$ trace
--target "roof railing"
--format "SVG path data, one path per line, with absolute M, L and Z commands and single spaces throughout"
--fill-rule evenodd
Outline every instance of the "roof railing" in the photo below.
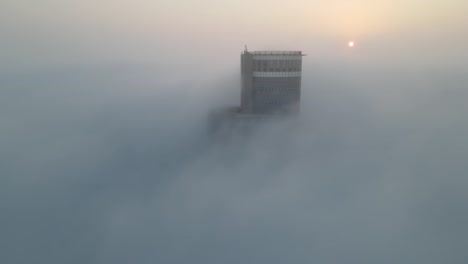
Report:
M 248 52 L 254 55 L 302 55 L 302 51 L 251 51 L 253 52 Z

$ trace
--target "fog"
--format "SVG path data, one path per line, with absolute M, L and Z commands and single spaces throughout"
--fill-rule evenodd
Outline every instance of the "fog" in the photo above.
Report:
M 295 31 L 278 35 L 261 27 L 239 32 L 233 24 L 224 30 L 196 25 L 190 29 L 161 30 L 161 23 L 148 30 L 148 15 L 120 24 L 100 9 L 85 19 L 70 11 L 77 3 L 49 17 L 42 7 L 9 3 L 3 21 L 15 22 L 14 14 L 21 14 L 21 23 L 0 25 L 6 41 L 1 45 L 0 78 L 0 263 L 466 263 L 468 242 L 468 180 L 466 176 L 467 140 L 468 59 L 465 46 L 466 22 L 450 30 L 440 27 L 366 35 L 356 41 L 356 49 L 348 50 L 341 36 L 316 32 L 306 35 Z M 298 49 L 307 54 L 303 63 L 301 114 L 299 118 L 258 125 L 254 132 L 223 143 L 212 140 L 207 132 L 207 115 L 214 108 L 240 105 L 240 55 L 245 43 L 252 49 Z

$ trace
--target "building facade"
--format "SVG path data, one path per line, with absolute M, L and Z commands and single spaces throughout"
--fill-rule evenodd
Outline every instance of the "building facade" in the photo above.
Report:
M 209 119 L 209 131 L 213 138 L 227 143 L 231 139 L 239 136 L 242 137 L 250 133 L 255 130 L 259 123 L 265 123 L 278 120 L 278 118 L 294 116 L 299 113 L 301 94 L 301 85 L 302 57 L 304 56 L 301 51 L 256 51 L 250 52 L 246 50 L 241 54 L 241 75 L 242 79 L 241 90 L 241 106 L 230 107 L 215 110 L 210 112 Z
M 241 96 L 241 112 L 248 114 L 296 114 L 299 112 L 301 91 L 302 51 L 256 51 L 250 52 L 246 50 L 241 55 L 241 75 L 242 79 Z

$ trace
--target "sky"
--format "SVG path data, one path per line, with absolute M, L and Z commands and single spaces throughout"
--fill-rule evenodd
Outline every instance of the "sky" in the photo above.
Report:
M 463 63 L 466 58 L 464 51 L 468 21 L 464 12 L 468 7 L 466 1 L 459 0 L 441 1 L 434 0 L 390 1 L 339 1 L 259 1 L 155 1 L 139 0 L 135 1 L 119 0 L 82 1 L 72 0 L 64 1 L 48 0 L 40 2 L 26 1 L 3 1 L 1 11 L 1 28 L 4 41 L 1 55 L 8 62 L 9 68 L 50 67 L 92 63 L 96 64 L 153 63 L 160 59 L 178 64 L 188 56 L 204 56 L 210 53 L 235 54 L 244 43 L 252 49 L 302 49 L 312 56 L 325 56 L 340 60 L 346 51 L 343 43 L 354 39 L 359 45 L 358 58 L 378 63 L 391 58 L 400 64 L 412 63 L 419 67 L 417 62 L 426 58 L 428 64 L 439 64 Z M 205 51 L 193 54 L 192 50 Z M 418 61 L 411 61 L 416 56 Z M 179 56 L 169 56 L 175 53 Z
M 355 1 L 241 1 L 55 0 L 0 0 L 0 259 L 1 263 L 374 263 L 465 263 L 467 258 L 468 232 L 466 160 L 468 156 L 467 123 L 468 54 L 466 47 L 468 32 L 468 2 L 459 0 Z M 300 118 L 259 125 L 252 134 L 220 145 L 207 134 L 207 114 L 215 108 L 240 104 L 240 55 L 246 44 L 250 50 L 300 50 L 307 54 L 303 61 L 301 112 Z M 349 40 L 356 42 L 353 48 L 348 47 Z

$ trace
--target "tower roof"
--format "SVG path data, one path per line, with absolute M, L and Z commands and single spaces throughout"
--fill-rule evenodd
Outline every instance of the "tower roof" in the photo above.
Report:
M 252 52 L 247 52 L 255 55 L 302 55 L 302 51 L 250 51 Z

